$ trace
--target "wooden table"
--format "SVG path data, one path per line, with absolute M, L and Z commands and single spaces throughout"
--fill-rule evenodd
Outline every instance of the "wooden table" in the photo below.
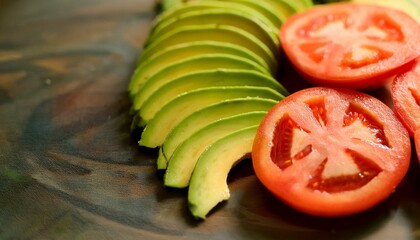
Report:
M 155 169 L 156 151 L 137 147 L 138 135 L 130 133 L 130 104 L 126 90 L 136 59 L 147 36 L 154 16 L 154 0 L 0 0 L 0 239 L 305 239 L 407 239 L 420 238 L 420 172 L 417 159 L 413 159 L 412 167 L 404 182 L 390 198 L 374 209 L 353 217 L 331 219 L 311 217 L 295 212 L 278 201 L 264 189 L 254 176 L 250 162 L 246 161 L 234 169 L 229 178 L 232 199 L 216 208 L 206 221 L 198 222 L 191 217 L 187 209 L 186 192 L 163 188 L 162 177 Z

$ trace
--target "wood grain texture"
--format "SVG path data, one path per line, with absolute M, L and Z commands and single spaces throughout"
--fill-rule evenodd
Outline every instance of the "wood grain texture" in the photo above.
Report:
M 126 90 L 136 59 L 147 36 L 154 16 L 154 1 L 150 0 L 22 0 L 0 0 L 0 239 L 305 239 L 411 239 L 420 237 L 420 213 L 419 168 L 415 158 L 409 174 L 393 196 L 378 207 L 357 216 L 335 219 L 310 217 L 296 212 L 283 205 L 264 189 L 254 176 L 250 162 L 246 161 L 235 168 L 229 177 L 232 196 L 228 202 L 221 204 L 204 223 L 195 221 L 188 212 L 185 191 L 163 188 L 162 177 L 155 169 L 156 151 L 137 147 L 138 136 L 130 133 L 130 104 Z

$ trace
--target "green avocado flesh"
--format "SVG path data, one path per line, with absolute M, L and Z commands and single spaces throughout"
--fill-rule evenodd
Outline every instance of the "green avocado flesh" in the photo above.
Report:
M 180 144 L 186 140 L 193 134 L 199 130 L 212 123 L 221 119 L 244 113 L 256 111 L 267 111 L 273 107 L 277 102 L 276 100 L 258 98 L 252 97 L 254 98 L 242 98 L 225 101 L 211 105 L 193 113 L 177 124 L 169 133 L 160 149 L 157 164 L 158 170 L 166 169 L 167 165 L 167 161 L 172 155 L 175 150 L 178 146 Z
M 229 54 L 235 56 L 246 58 L 260 65 L 265 69 L 269 69 L 267 64 L 258 56 L 254 53 L 245 48 L 233 44 L 213 41 L 199 41 L 195 42 L 191 42 L 175 45 L 164 49 L 154 54 L 147 59 L 138 60 L 136 68 L 129 86 L 130 92 L 135 82 L 137 78 L 142 79 L 147 77 L 170 64 L 179 60 L 199 55 L 212 54 Z M 139 81 L 145 81 L 144 79 Z
M 416 20 L 418 22 L 420 22 L 420 1 L 418 0 L 380 0 L 382 1 L 374 0 L 351 0 L 351 2 L 358 3 L 374 4 L 378 5 L 392 8 L 400 10 L 406 13 Z
M 277 60 L 273 52 L 263 43 L 256 37 L 241 29 L 235 27 L 217 24 L 211 24 L 207 25 L 192 25 L 174 29 L 162 35 L 144 49 L 140 60 L 149 58 L 152 55 L 160 50 L 178 44 L 199 41 L 215 41 L 234 44 L 248 49 L 264 60 L 267 64 L 273 73 L 275 73 L 277 68 Z
M 164 84 L 159 85 L 152 89 L 151 88 L 146 91 L 142 91 L 138 96 L 143 98 L 143 102 L 138 102 L 137 97 L 134 102 L 134 105 L 138 104 L 141 108 L 139 114 L 142 119 L 147 119 L 154 115 L 166 104 L 181 94 L 195 89 L 199 89 L 209 87 L 226 86 L 258 86 L 270 88 L 284 95 L 288 94 L 284 87 L 273 78 L 261 73 L 250 70 L 222 69 L 216 69 L 214 70 L 196 71 L 172 80 Z
M 259 125 L 267 112 L 250 112 L 237 115 L 216 121 L 196 132 L 186 140 L 179 145 L 171 157 L 168 161 L 168 166 L 164 178 L 164 184 L 170 187 L 183 188 L 188 186 L 191 176 L 197 161 L 201 154 L 214 142 L 236 131 L 249 127 Z
M 168 133 L 183 119 L 190 114 L 198 110 L 213 104 L 231 99 L 249 97 L 258 97 L 276 100 L 279 101 L 285 97 L 278 92 L 266 87 L 252 87 L 242 86 L 240 87 L 213 87 L 200 89 L 188 92 L 177 97 L 160 109 L 155 115 L 148 119 L 143 119 L 147 124 L 142 133 L 139 143 L 142 146 L 154 148 L 162 145 Z
M 269 0 L 267 1 L 272 2 L 275 4 L 280 4 L 278 10 L 281 10 L 281 6 L 282 7 L 286 5 L 290 6 L 295 12 L 300 12 L 304 11 L 309 8 L 313 6 L 313 4 L 311 0 Z
M 267 46 L 273 53 L 277 54 L 280 48 L 277 31 L 279 29 L 270 23 L 265 23 L 259 19 L 254 17 L 251 15 L 246 15 L 239 11 L 232 9 L 205 9 L 207 10 L 193 11 L 178 15 L 157 24 L 153 30 L 152 34 L 149 37 L 146 46 L 158 38 L 164 33 L 174 29 L 186 26 L 197 25 L 217 24 L 233 26 L 243 30 L 256 37 Z
M 275 26 L 279 27 L 281 23 L 285 20 L 275 12 L 270 4 L 265 4 L 265 2 L 252 0 L 231 0 L 227 1 L 223 0 L 201 0 L 199 1 L 188 1 L 183 4 L 164 12 L 158 16 L 156 20 L 156 24 L 170 18 L 187 12 L 200 10 L 213 9 L 233 9 L 242 12 L 244 15 L 256 17 L 264 21 L 269 20 Z
M 291 3 L 287 0 L 267 0 L 263 2 L 265 2 L 273 7 L 274 11 L 279 14 L 286 16 L 286 20 L 288 18 L 292 15 L 299 11 L 298 7 L 297 9 L 296 3 L 294 3 L 292 2 L 297 0 L 290 0 L 292 1 Z
M 243 159 L 249 157 L 251 152 L 254 138 L 257 131 L 258 125 L 245 128 L 230 134 L 218 140 L 211 145 L 202 153 L 197 162 L 191 177 L 188 193 L 188 198 L 189 208 L 193 216 L 197 218 L 204 219 L 210 211 L 220 202 L 229 199 L 230 193 L 227 183 L 227 178 L 229 173 L 233 166 Z
M 156 17 L 141 54 L 138 58 L 128 86 L 128 92 L 132 104 L 131 112 L 133 117 L 132 130 L 143 130 L 138 144 L 148 148 L 159 148 L 157 162 L 157 170 L 164 170 L 163 181 L 165 186 L 176 188 L 188 188 L 188 204 L 191 214 L 198 219 L 204 219 L 217 204 L 228 199 L 230 195 L 227 180 L 229 172 L 242 159 L 249 158 L 257 129 L 267 112 L 288 94 L 287 90 L 275 79 L 281 58 L 281 48 L 278 34 L 282 24 L 291 16 L 312 6 L 312 0 L 162 0 L 163 11 Z
M 286 20 L 290 14 L 286 14 L 285 12 L 276 12 L 270 4 L 264 1 L 246 0 L 228 0 L 239 5 L 250 7 L 261 14 L 272 23 L 275 27 L 280 28 L 281 26 Z M 223 0 L 216 0 L 219 1 L 225 1 Z
M 220 69 L 233 70 L 242 70 L 249 69 L 249 71 L 253 71 L 260 72 L 262 76 L 269 75 L 264 68 L 254 62 L 242 57 L 233 56 L 228 54 L 207 54 L 203 55 L 200 55 L 181 60 L 172 64 L 168 65 L 149 77 L 142 85 L 141 88 L 138 84 L 133 87 L 138 86 L 138 89 L 133 101 L 133 106 L 134 110 L 139 110 L 147 99 L 161 87 L 183 77 L 188 76 L 195 72 L 208 70 L 213 71 Z M 201 78 L 205 78 L 207 76 L 200 75 Z M 199 78 L 196 78 L 197 82 L 202 80 Z M 156 105 L 162 101 L 156 101 L 155 105 Z M 168 100 L 166 98 L 161 100 Z M 176 84 L 171 86 L 177 86 Z M 136 91 L 134 88 L 133 91 Z

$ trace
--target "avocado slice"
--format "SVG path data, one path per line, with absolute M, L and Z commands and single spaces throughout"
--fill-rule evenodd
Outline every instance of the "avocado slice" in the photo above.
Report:
M 177 7 L 183 4 L 184 0 L 161 0 L 159 5 L 159 9 L 164 12 Z
M 186 1 L 185 0 L 183 4 L 179 4 L 175 7 L 171 9 L 160 14 L 156 19 L 155 24 L 177 15 L 191 11 L 201 10 L 208 9 L 234 9 L 242 12 L 246 15 L 256 17 L 264 21 L 269 20 L 274 26 L 278 26 L 279 18 L 276 13 L 272 10 L 270 14 L 271 6 L 263 3 L 264 5 L 258 4 L 263 1 L 245 0 L 231 0 L 227 1 L 223 0 L 201 0 L 199 1 Z M 265 9 L 268 5 L 269 10 Z M 279 20 L 283 23 L 282 19 Z
M 146 46 L 158 38 L 164 33 L 184 26 L 197 25 L 219 24 L 237 27 L 253 35 L 266 45 L 276 56 L 281 48 L 279 46 L 278 31 L 277 27 L 272 24 L 268 21 L 264 22 L 257 18 L 251 15 L 247 15 L 240 11 L 233 9 L 227 8 L 225 9 L 208 9 L 188 12 L 174 16 L 164 21 L 160 21 L 155 27 L 150 35 L 145 45 Z
M 131 78 L 128 89 L 131 95 L 138 91 L 138 87 L 135 86 L 137 82 L 145 82 L 148 77 L 164 67 L 180 60 L 200 55 L 209 54 L 229 54 L 231 55 L 245 58 L 256 63 L 265 69 L 269 70 L 267 63 L 260 57 L 246 48 L 234 44 L 211 41 L 199 41 L 195 42 L 191 42 L 179 44 L 166 48 L 154 54 L 147 59 L 141 59 L 144 61 L 138 61 L 136 68 Z
M 308 9 L 313 6 L 313 4 L 312 0 L 267 0 L 275 4 L 287 5 L 291 7 L 295 12 L 295 13 L 304 11 Z
M 418 22 L 420 22 L 420 1 L 418 0 L 398 0 L 400 1 L 392 0 L 383 0 L 379 1 L 375 0 L 352 0 L 351 2 L 357 3 L 372 4 L 388 7 L 400 10 L 406 13 L 412 17 Z
M 139 61 L 138 60 L 134 75 L 140 74 L 140 79 L 144 75 L 149 75 L 157 70 L 161 69 L 162 67 L 179 60 L 185 58 L 198 55 L 211 53 L 215 54 L 220 53 L 225 54 L 229 54 L 246 58 L 257 63 L 266 69 L 269 69 L 267 64 L 258 56 L 256 54 L 245 48 L 234 44 L 220 42 L 210 41 L 198 41 L 196 42 L 192 42 L 175 45 L 164 49 L 151 56 L 147 59 L 143 59 L 143 61 Z M 132 83 L 130 82 L 129 89 Z
M 208 147 L 201 155 L 197 162 L 192 174 L 188 191 L 188 198 L 189 208 L 193 216 L 200 219 L 204 219 L 211 210 L 220 202 L 230 198 L 230 194 L 227 182 L 228 175 L 233 166 L 243 159 L 250 157 L 253 143 L 258 126 L 258 125 L 242 129 L 220 139 Z
M 216 24 L 210 24 L 208 25 L 194 25 L 177 28 L 170 31 L 162 35 L 149 45 L 144 50 L 140 57 L 142 59 L 146 59 L 155 53 L 167 47 L 182 43 L 201 41 L 205 40 L 231 43 L 248 49 L 263 59 L 267 64 L 273 73 L 276 73 L 277 67 L 277 60 L 274 54 L 267 46 L 254 36 L 243 30 L 235 27 Z
M 266 87 L 257 87 L 241 86 L 239 87 L 212 87 L 194 90 L 178 96 L 170 102 L 163 106 L 155 115 L 143 120 L 147 124 L 142 133 L 139 143 L 142 146 L 154 148 L 162 145 L 167 135 L 179 122 L 192 113 L 198 110 L 213 104 L 231 99 L 249 97 L 256 97 L 272 99 L 279 101 L 285 97 L 278 92 Z
M 135 99 L 134 104 L 136 106 L 140 106 L 139 111 L 140 118 L 146 119 L 150 116 L 154 116 L 158 110 L 167 103 L 181 94 L 195 89 L 220 86 L 258 86 L 270 88 L 284 95 L 288 95 L 288 93 L 282 85 L 273 78 L 253 70 L 231 69 L 214 69 L 210 70 L 206 70 L 193 72 L 168 81 L 163 84 L 154 84 L 154 88 L 146 86 L 139 93 Z
M 157 163 L 157 167 L 159 170 L 166 169 L 167 165 L 167 161 L 171 156 L 180 143 L 184 142 L 188 138 L 197 131 L 217 120 L 239 114 L 255 111 L 267 111 L 273 107 L 279 101 L 254 97 L 249 97 L 247 98 L 241 98 L 229 100 L 214 104 L 193 113 L 177 124 L 169 133 L 160 149 Z
M 294 14 L 298 11 L 297 7 L 295 3 L 293 3 L 294 0 L 290 4 L 288 0 L 266 0 L 265 3 L 270 5 L 275 12 L 280 15 L 285 16 L 286 19 L 290 17 L 290 16 Z
M 164 182 L 165 186 L 179 188 L 184 188 L 188 186 L 194 168 L 201 154 L 212 144 L 218 140 L 236 131 L 249 127 L 259 125 L 267 112 L 261 111 L 256 112 L 250 112 L 232 116 L 233 117 L 224 118 L 214 122 L 196 132 L 179 145 L 171 157 L 168 161 L 168 165 L 164 177 Z
M 285 12 L 278 12 L 274 10 L 273 6 L 272 6 L 268 3 L 264 1 L 246 0 L 229 0 L 229 2 L 236 3 L 245 6 L 247 6 L 257 11 L 266 17 L 272 24 L 278 28 L 285 22 L 290 15 L 291 14 L 289 14 Z M 225 1 L 223 0 L 217 0 L 220 1 Z
M 172 80 L 191 72 L 203 70 L 224 68 L 227 69 L 249 69 L 263 73 L 267 75 L 271 75 L 268 71 L 256 63 L 248 59 L 241 57 L 228 54 L 204 54 L 182 59 L 166 66 L 161 65 L 161 69 L 151 75 L 147 75 L 142 78 L 134 76 L 132 79 L 131 95 L 136 97 L 133 102 L 133 107 L 135 110 L 139 110 L 144 100 L 160 86 Z

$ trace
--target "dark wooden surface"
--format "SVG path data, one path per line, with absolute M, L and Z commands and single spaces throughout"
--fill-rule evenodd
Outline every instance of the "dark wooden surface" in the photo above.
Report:
M 326 219 L 307 216 L 293 211 L 272 197 L 255 178 L 249 160 L 235 168 L 229 178 L 232 198 L 216 208 L 205 222 L 197 222 L 188 214 L 186 192 L 163 188 L 161 176 L 155 170 L 156 151 L 138 148 L 136 142 L 138 137 L 130 133 L 129 103 L 126 88 L 137 57 L 150 28 L 154 13 L 154 1 L 148 0 L 0 0 L 0 239 L 253 239 L 420 239 L 420 192 L 419 185 L 420 171 L 415 158 L 409 173 L 393 196 L 377 207 L 357 216 L 335 219 Z M 378 90 L 380 95 L 387 94 L 384 90 Z

